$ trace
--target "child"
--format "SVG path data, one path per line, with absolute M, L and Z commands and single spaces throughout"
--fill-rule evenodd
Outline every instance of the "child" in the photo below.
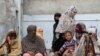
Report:
M 72 56 L 72 52 L 73 53 L 75 49 L 76 42 L 77 41 L 73 40 L 73 37 L 72 32 L 68 31 L 65 31 L 64 36 L 64 37 L 66 40 L 66 41 L 63 45 L 58 52 L 60 56 L 62 56 L 62 54 L 65 56 Z

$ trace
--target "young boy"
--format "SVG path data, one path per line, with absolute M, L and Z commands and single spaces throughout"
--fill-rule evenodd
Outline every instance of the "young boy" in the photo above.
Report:
M 64 36 L 64 37 L 66 40 L 66 41 L 63 45 L 58 52 L 60 56 L 64 55 L 65 56 L 72 56 L 73 51 L 74 52 L 76 44 L 76 42 L 77 41 L 73 40 L 73 37 L 72 32 L 68 31 L 65 31 Z

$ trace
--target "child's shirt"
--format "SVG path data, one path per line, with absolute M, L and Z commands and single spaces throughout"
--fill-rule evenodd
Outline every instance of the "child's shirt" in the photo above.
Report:
M 64 51 L 68 50 L 72 50 L 70 51 L 74 50 L 73 51 L 75 50 L 76 41 L 74 40 L 69 41 L 71 42 L 66 41 L 60 49 L 59 51 L 61 55 Z

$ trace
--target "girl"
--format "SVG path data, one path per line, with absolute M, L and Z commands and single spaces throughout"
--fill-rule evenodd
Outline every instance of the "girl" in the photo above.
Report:
M 73 51 L 74 52 L 76 44 L 76 42 L 77 41 L 73 40 L 73 36 L 71 31 L 65 31 L 64 36 L 64 37 L 66 40 L 66 41 L 63 45 L 58 52 L 60 56 L 72 56 Z

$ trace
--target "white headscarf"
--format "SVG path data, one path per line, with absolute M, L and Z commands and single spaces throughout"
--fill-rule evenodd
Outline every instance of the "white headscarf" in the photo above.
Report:
M 69 31 L 75 32 L 74 31 L 74 26 L 75 22 L 74 17 L 76 15 L 77 11 L 75 7 L 73 6 L 71 6 L 61 17 L 59 21 L 58 25 L 56 29 L 56 32 L 63 33 L 63 32 L 68 30 Z

